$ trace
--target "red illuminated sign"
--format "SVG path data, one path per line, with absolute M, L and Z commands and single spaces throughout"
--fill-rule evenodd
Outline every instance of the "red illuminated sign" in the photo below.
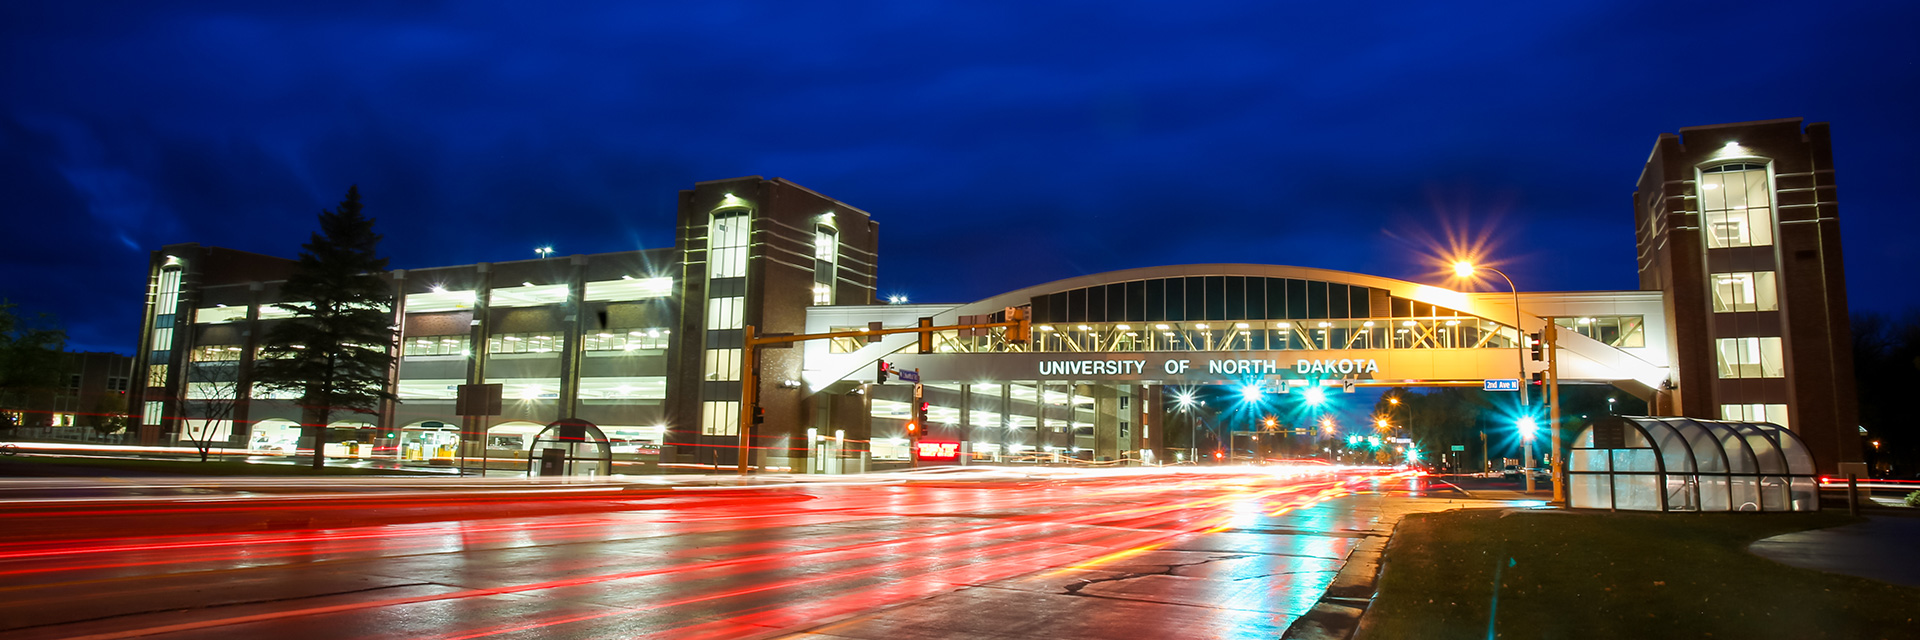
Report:
M 957 459 L 959 452 L 960 442 L 935 442 L 923 441 L 918 443 L 919 458 L 924 459 Z

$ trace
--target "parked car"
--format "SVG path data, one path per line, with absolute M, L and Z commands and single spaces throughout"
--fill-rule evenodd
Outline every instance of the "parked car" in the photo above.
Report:
M 1503 479 L 1522 479 L 1522 472 L 1517 465 L 1506 465 L 1503 470 L 1502 475 Z

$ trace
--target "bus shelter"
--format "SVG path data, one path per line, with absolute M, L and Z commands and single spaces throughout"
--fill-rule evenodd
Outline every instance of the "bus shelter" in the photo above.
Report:
M 1795 433 L 1774 424 L 1667 417 L 1607 416 L 1588 427 L 1575 439 L 1568 460 L 1568 495 L 1572 507 L 1654 511 L 1809 511 L 1818 510 L 1818 485 L 1813 460 L 1804 442 Z

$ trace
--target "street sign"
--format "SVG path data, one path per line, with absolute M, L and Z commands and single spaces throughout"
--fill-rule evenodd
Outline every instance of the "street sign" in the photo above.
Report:
M 1518 379 L 1485 379 L 1483 383 L 1483 391 L 1518 391 L 1520 388 Z
M 1451 445 L 1451 451 L 1458 452 L 1465 452 L 1465 445 Z
M 912 382 L 916 383 L 920 382 L 920 375 L 917 369 L 915 370 L 899 370 L 897 374 L 900 380 L 904 382 Z

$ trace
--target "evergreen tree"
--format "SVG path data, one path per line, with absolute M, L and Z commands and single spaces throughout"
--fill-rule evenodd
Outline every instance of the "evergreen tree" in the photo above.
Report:
M 335 212 L 322 211 L 319 216 L 320 229 L 303 248 L 297 268 L 282 287 L 280 306 L 294 313 L 267 334 L 255 370 L 256 383 L 261 389 L 299 392 L 303 427 L 312 434 L 315 469 L 323 466 L 328 423 L 340 411 L 375 414 L 382 400 L 397 399 L 385 389 L 396 335 L 393 324 L 394 293 L 381 277 L 388 260 L 375 255 L 381 236 L 373 232 L 374 220 L 362 216 L 357 186 L 351 187 Z
M 66 335 L 48 315 L 30 319 L 19 318 L 12 312 L 16 305 L 0 300 L 0 408 L 13 411 L 0 411 L 0 431 L 23 425 L 14 420 L 14 412 L 28 408 L 30 397 L 37 393 L 50 393 L 60 380 L 62 352 Z M 44 419 L 43 415 L 26 417 L 28 425 Z

